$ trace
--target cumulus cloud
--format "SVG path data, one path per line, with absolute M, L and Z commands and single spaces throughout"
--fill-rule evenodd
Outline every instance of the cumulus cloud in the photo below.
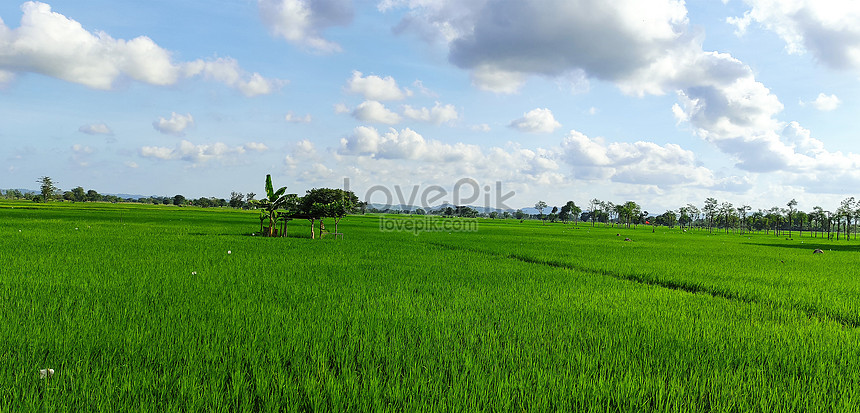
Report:
M 359 104 L 352 112 L 352 116 L 359 120 L 370 122 L 388 124 L 396 124 L 401 121 L 401 117 L 387 108 L 380 102 L 370 100 Z
M 267 150 L 268 150 L 268 146 L 263 143 L 257 142 L 250 142 L 243 145 L 246 150 L 259 152 L 263 152 Z
M 309 169 L 302 172 L 299 176 L 300 180 L 307 182 L 324 182 L 328 178 L 329 178 L 333 175 L 334 171 L 323 164 L 318 162 L 316 162 L 311 165 Z
M 37 73 L 97 89 L 112 90 L 120 81 L 128 79 L 154 85 L 173 85 L 183 78 L 203 73 L 251 95 L 270 92 L 277 81 L 265 79 L 258 74 L 247 75 L 239 71 L 237 62 L 220 59 L 210 62 L 197 61 L 188 63 L 173 62 L 171 52 L 159 46 L 150 37 L 140 36 L 130 40 L 116 39 L 104 32 L 89 32 L 78 22 L 53 11 L 48 4 L 29 0 L 20 7 L 23 13 L 19 28 L 11 29 L 0 19 L 0 82 L 10 81 L 15 73 Z M 213 73 L 224 70 L 224 66 L 232 66 L 244 80 Z
M 393 78 L 389 76 L 383 78 L 373 75 L 363 76 L 361 72 L 354 71 L 351 78 L 347 82 L 345 89 L 348 93 L 361 94 L 367 100 L 385 101 L 396 100 L 401 100 L 413 94 L 409 89 L 401 89 Z
M 250 74 L 243 70 L 235 59 L 229 58 L 218 58 L 213 60 L 197 60 L 184 64 L 184 72 L 186 76 L 195 76 L 200 75 L 207 79 L 216 81 L 237 89 L 246 96 L 250 97 L 261 95 L 269 94 L 283 86 L 287 82 L 277 79 L 268 79 L 257 73 Z
M 436 102 L 433 108 L 429 109 L 424 107 L 420 108 L 413 108 L 409 105 L 404 105 L 403 115 L 408 118 L 414 120 L 432 123 L 437 125 L 454 122 L 459 118 L 459 114 L 454 106 L 450 104 L 443 105 L 438 102 Z
M 745 182 L 741 177 L 718 179 L 711 170 L 701 166 L 694 153 L 675 144 L 658 145 L 652 142 L 639 141 L 632 143 L 622 142 L 606 143 L 601 139 L 593 139 L 573 129 L 561 143 L 561 158 L 571 166 L 575 178 L 587 180 L 608 180 L 613 182 L 664 187 L 692 186 L 717 189 L 730 183 Z
M 298 142 L 297 142 L 293 150 L 293 154 L 297 156 L 306 157 L 316 156 L 316 150 L 315 146 L 309 139 L 304 139 Z
M 185 130 L 194 125 L 194 120 L 191 114 L 182 115 L 175 112 L 172 112 L 170 119 L 166 119 L 162 117 L 152 123 L 153 127 L 158 131 L 162 133 L 182 137 L 180 136 L 185 136 Z
M 559 76 L 584 71 L 588 76 L 610 81 L 618 81 L 664 54 L 666 49 L 674 48 L 685 33 L 688 22 L 683 0 L 623 0 L 617 1 L 587 0 L 572 2 L 564 0 L 530 1 L 479 0 L 465 3 L 453 0 L 435 2 L 387 0 L 379 4 L 380 11 L 403 7 L 410 11 L 397 27 L 397 31 L 422 33 L 422 37 L 442 40 L 448 45 L 450 61 L 459 67 L 472 71 L 473 80 L 480 88 L 507 93 L 516 91 L 529 75 Z
M 259 151 L 263 151 L 267 149 L 265 144 L 252 142 L 237 146 L 230 146 L 224 143 L 219 142 L 212 144 L 206 144 L 196 145 L 186 140 L 183 140 L 174 147 L 144 146 L 140 148 L 139 153 L 141 157 L 165 160 L 180 160 L 195 164 L 202 164 L 211 160 L 228 160 L 232 157 L 246 153 L 248 150 Z
M 274 35 L 284 38 L 288 42 L 315 52 L 328 53 L 341 51 L 341 45 L 322 38 L 322 32 L 329 27 L 349 25 L 354 17 L 352 0 L 259 0 L 258 4 L 261 19 Z
M 793 54 L 812 53 L 816 60 L 832 68 L 841 69 L 860 70 L 860 3 L 849 1 L 834 2 L 830 1 L 804 0 L 774 1 L 770 0 L 743 0 L 751 8 L 740 17 L 730 17 L 727 22 L 737 27 L 736 34 L 742 37 L 753 22 L 757 23 L 767 30 L 774 32 L 785 42 L 786 52 Z
M 802 160 L 782 139 L 780 134 L 786 124 L 777 118 L 784 106 L 772 92 L 756 79 L 751 68 L 729 54 L 703 51 L 701 32 L 690 29 L 684 2 L 679 0 L 621 1 L 584 0 L 575 2 L 561 0 L 508 2 L 500 0 L 485 0 L 473 2 L 439 1 L 385 0 L 378 6 L 382 11 L 402 7 L 409 11 L 396 30 L 403 32 L 413 30 L 424 33 L 437 32 L 433 38 L 447 44 L 450 62 L 470 71 L 478 87 L 498 91 L 514 92 L 530 75 L 547 76 L 559 79 L 574 77 L 612 82 L 625 93 L 637 96 L 676 93 L 679 101 L 672 109 L 680 122 L 689 123 L 696 134 L 735 159 L 739 168 L 757 172 L 777 171 L 792 167 Z M 539 116 L 525 117 L 511 124 L 524 130 L 551 131 L 553 121 L 539 122 Z
M 517 147 L 507 148 L 494 147 L 485 149 L 476 145 L 460 143 L 448 144 L 432 139 L 427 139 L 410 128 L 399 130 L 391 129 L 383 133 L 371 127 L 362 126 L 356 128 L 350 136 L 343 138 L 337 151 L 338 155 L 358 157 L 361 163 L 371 159 L 377 168 L 397 168 L 393 163 L 405 163 L 410 169 L 420 171 L 425 176 L 442 176 L 449 177 L 453 174 L 461 174 L 465 176 L 474 176 L 481 175 L 496 180 L 526 181 L 530 182 L 555 183 L 561 182 L 564 178 L 553 152 L 542 149 L 530 150 Z
M 313 120 L 312 119 L 310 114 L 306 114 L 305 116 L 299 116 L 295 115 L 291 112 L 289 112 L 285 115 L 284 119 L 288 122 L 293 123 L 309 123 Z
M 78 128 L 79 132 L 91 135 L 107 135 L 112 136 L 113 132 L 106 124 L 102 123 L 98 124 L 93 124 L 83 125 Z
M 380 131 L 372 127 L 362 126 L 354 129 L 352 134 L 342 139 L 336 154 L 347 157 L 355 157 L 354 164 L 368 166 L 377 170 L 392 170 L 402 166 L 429 176 L 448 177 L 458 173 L 515 183 L 559 184 L 580 181 L 610 182 L 637 187 L 649 187 L 661 190 L 684 187 L 711 190 L 742 192 L 751 188 L 752 182 L 748 176 L 722 176 L 703 166 L 694 153 L 675 144 L 658 145 L 652 142 L 605 142 L 599 138 L 590 138 L 579 132 L 573 130 L 559 144 L 548 148 L 526 149 L 511 143 L 504 147 L 485 147 L 462 143 L 445 143 L 425 137 L 411 129 Z
M 511 122 L 509 126 L 522 132 L 537 133 L 552 133 L 562 125 L 558 122 L 557 122 L 550 110 L 546 108 L 537 108 L 525 113 L 524 116 Z
M 801 106 L 805 106 L 808 104 L 812 105 L 815 108 L 820 111 L 832 111 L 836 109 L 841 105 L 841 101 L 835 94 L 827 95 L 821 92 L 816 99 L 812 101 L 808 102 L 800 101 Z

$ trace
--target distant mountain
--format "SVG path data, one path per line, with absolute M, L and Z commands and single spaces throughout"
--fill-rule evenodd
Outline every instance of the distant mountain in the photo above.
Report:
M 31 193 L 40 193 L 40 190 L 36 189 L 32 189 L 14 188 L 6 189 L 0 188 L 1 189 L 5 192 L 5 191 L 10 190 L 17 190 L 21 192 L 22 194 Z

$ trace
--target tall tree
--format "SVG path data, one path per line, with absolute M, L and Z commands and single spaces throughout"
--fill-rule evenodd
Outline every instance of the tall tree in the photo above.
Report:
M 814 229 L 813 235 L 817 237 L 823 226 L 825 215 L 822 207 L 818 206 L 815 206 L 812 212 L 809 213 L 812 228 Z
M 705 202 L 703 209 L 702 209 L 705 215 L 708 227 L 709 232 L 712 231 L 713 225 L 713 221 L 718 209 L 718 201 L 714 198 L 708 197 Z
M 350 191 L 345 191 L 341 189 L 319 188 L 315 188 L 307 191 L 306 195 L 298 200 L 298 210 L 293 216 L 297 218 L 307 219 L 311 225 L 311 238 L 315 239 L 315 221 L 320 220 L 320 232 L 324 229 L 323 219 L 332 213 L 332 204 L 343 201 L 343 208 L 350 210 L 349 205 L 356 205 L 359 199 Z
M 729 231 L 730 221 L 730 217 L 733 216 L 734 208 L 732 204 L 728 202 L 723 202 L 720 206 L 719 211 L 721 215 L 723 215 L 725 222 L 726 233 L 730 232 Z
M 78 187 L 72 189 L 71 192 L 71 197 L 73 201 L 78 202 L 82 202 L 86 201 L 86 195 L 83 187 L 78 186 Z
M 86 196 L 86 201 L 91 202 L 96 202 L 102 200 L 102 196 L 96 191 L 92 189 L 91 189 L 87 191 Z
M 743 206 L 737 207 L 737 211 L 740 218 L 741 226 L 742 233 L 748 230 L 747 216 L 747 212 L 751 210 L 751 207 L 748 205 L 741 205 Z
M 55 194 L 59 191 L 54 182 L 49 176 L 43 176 L 36 180 L 40 185 L 40 190 L 43 201 L 47 202 L 48 201 L 54 198 Z
M 595 198 L 589 201 L 590 207 L 590 215 L 589 217 L 592 223 L 593 228 L 595 225 L 595 220 L 599 214 L 599 209 L 602 204 L 602 203 L 599 199 Z
M 229 206 L 233 208 L 240 208 L 244 207 L 245 203 L 243 199 L 245 198 L 244 194 L 237 192 L 233 191 L 232 193 L 231 191 L 230 197 Z
M 850 229 L 852 224 L 852 220 L 854 216 L 855 206 L 855 197 L 849 197 L 840 202 L 840 206 L 837 210 L 837 214 L 839 215 L 840 219 L 844 217 L 845 221 L 845 226 L 846 240 L 850 240 Z M 837 240 L 838 238 L 838 227 L 837 229 Z
M 547 206 L 546 202 L 543 201 L 539 201 L 533 206 L 538 210 L 540 219 L 543 221 L 544 218 L 543 211 Z
M 690 217 L 691 221 L 691 224 L 694 223 L 699 220 L 699 219 L 701 212 L 697 206 L 691 203 L 690 202 L 687 206 L 688 213 Z
M 582 211 L 581 208 L 576 205 L 574 201 L 571 200 L 566 203 L 563 208 L 567 208 L 568 213 L 570 216 L 571 214 L 574 219 L 574 225 L 578 224 L 579 217 Z
M 642 212 L 641 208 L 636 202 L 632 201 L 628 201 L 623 204 L 623 211 L 626 216 L 626 221 L 628 229 L 632 223 L 635 225 L 639 220 L 641 216 Z
M 792 199 L 786 204 L 788 208 L 788 213 L 787 213 L 789 228 L 788 226 L 789 232 L 789 238 L 792 238 L 792 231 L 793 219 L 795 212 L 797 203 L 796 199 Z
M 565 224 L 570 220 L 571 216 L 570 205 L 568 204 L 563 204 L 558 213 L 558 218 Z

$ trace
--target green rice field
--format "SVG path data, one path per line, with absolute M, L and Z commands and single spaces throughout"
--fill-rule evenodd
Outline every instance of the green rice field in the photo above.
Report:
M 768 234 L 732 234 L 650 227 L 627 228 L 478 219 L 476 231 L 382 232 L 380 220 L 426 219 L 406 216 L 349 216 L 338 225 L 344 239 L 311 239 L 308 221 L 290 221 L 287 238 L 260 238 L 257 211 L 95 203 L 48 203 L 0 201 L 0 413 L 88 411 L 463 411 L 670 412 L 860 412 L 860 243 L 793 235 L 793 240 Z M 42 378 L 41 369 L 55 370 Z

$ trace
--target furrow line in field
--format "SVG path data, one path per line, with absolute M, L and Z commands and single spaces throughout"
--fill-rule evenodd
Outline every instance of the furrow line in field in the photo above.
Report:
M 428 242 L 428 244 L 433 245 L 451 250 L 472 252 L 504 258 L 517 260 L 526 263 L 542 265 L 573 270 L 590 274 L 603 275 L 622 280 L 696 294 L 704 294 L 719 298 L 747 303 L 782 305 L 782 303 L 742 296 L 734 292 L 709 288 L 705 286 L 668 280 L 657 280 L 645 277 L 641 275 L 621 273 L 605 270 L 599 270 L 568 263 L 549 260 L 544 260 L 513 253 L 497 253 L 490 251 L 473 248 L 452 246 L 444 243 Z M 809 317 L 824 321 L 831 321 L 841 325 L 846 328 L 860 328 L 860 321 L 837 314 L 828 314 L 818 309 L 805 306 L 788 306 L 792 309 L 801 312 Z

